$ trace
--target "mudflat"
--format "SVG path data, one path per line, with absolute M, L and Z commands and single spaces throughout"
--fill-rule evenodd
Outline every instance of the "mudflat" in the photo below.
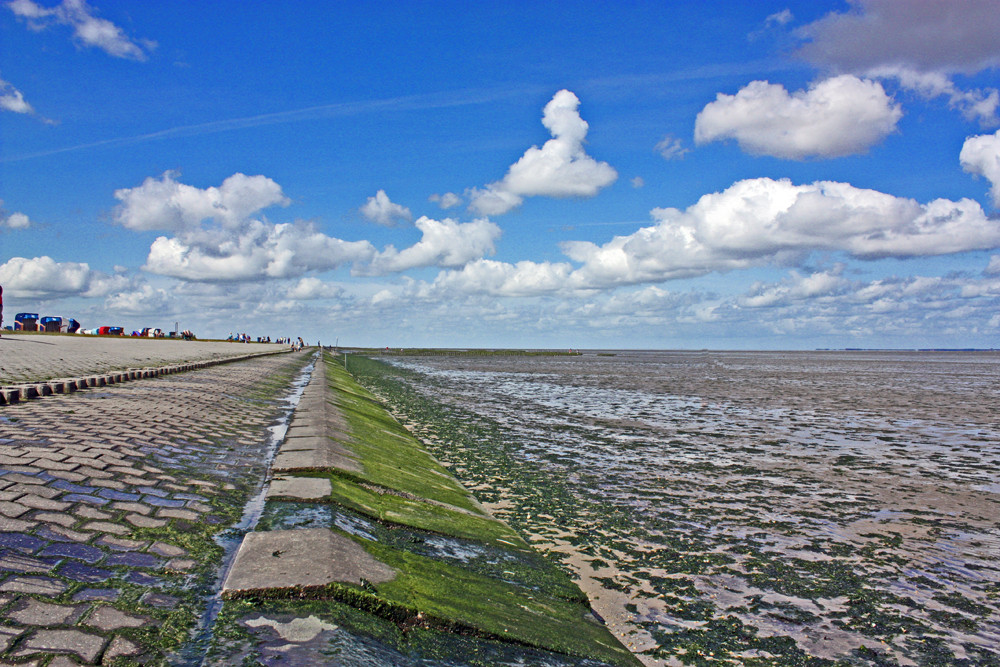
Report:
M 373 371 L 361 380 L 393 405 L 395 411 L 481 500 L 540 549 L 560 556 L 614 632 L 648 664 L 824 664 L 905 665 L 996 664 L 1000 659 L 1000 484 L 1000 354 L 988 352 L 663 352 L 605 351 L 570 357 L 385 356 L 395 369 Z

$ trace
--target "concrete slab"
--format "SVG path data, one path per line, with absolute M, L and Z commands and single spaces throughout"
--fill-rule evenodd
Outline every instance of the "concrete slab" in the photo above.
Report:
M 326 432 L 325 424 L 321 421 L 311 419 L 307 420 L 300 418 L 293 419 L 286 432 L 286 439 L 309 437 L 326 437 Z
M 317 478 L 286 476 L 280 476 L 271 480 L 267 496 L 268 499 L 275 497 L 290 498 L 305 500 L 323 500 L 329 498 L 332 491 L 332 486 L 330 480 L 325 478 Z
M 277 455 L 272 465 L 272 472 L 277 473 L 283 473 L 306 470 L 319 470 L 333 468 L 350 472 L 361 472 L 362 468 L 356 459 L 352 457 L 346 449 L 333 447 L 333 440 L 323 439 L 330 443 L 329 447 L 315 448 L 290 449 L 283 446 Z M 305 438 L 299 438 L 292 442 L 299 443 L 310 439 Z
M 341 583 L 362 584 L 362 578 L 373 583 L 389 581 L 395 577 L 395 570 L 374 558 L 357 543 L 350 539 L 325 528 L 257 532 L 246 534 L 223 588 L 223 596 L 241 592 L 324 585 L 335 582 Z

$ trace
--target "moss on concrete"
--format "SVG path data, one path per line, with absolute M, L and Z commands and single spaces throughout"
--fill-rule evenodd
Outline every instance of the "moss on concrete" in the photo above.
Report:
M 331 402 L 343 413 L 351 432 L 351 440 L 347 444 L 359 458 L 365 470 L 360 476 L 372 483 L 425 499 L 441 502 L 478 514 L 484 513 L 466 489 L 438 462 L 425 450 L 419 441 L 394 419 L 368 391 L 356 383 L 344 369 L 327 357 L 326 371 L 328 385 L 332 391 Z
M 371 637 L 386 641 L 386 622 L 403 632 L 391 642 L 397 645 L 416 639 L 442 657 L 465 657 L 449 648 L 453 639 L 473 637 L 488 644 L 508 645 L 514 653 L 551 652 L 565 657 L 568 664 L 640 665 L 591 612 L 586 597 L 562 570 L 533 551 L 510 527 L 486 513 L 472 495 L 365 389 L 327 354 L 326 359 L 327 400 L 341 412 L 350 433 L 341 441 L 356 454 L 364 471 L 350 474 L 340 470 L 314 471 L 307 475 L 328 477 L 333 487 L 328 504 L 376 521 L 360 530 L 346 530 L 345 517 L 338 511 L 307 513 L 310 527 L 324 526 L 348 535 L 398 574 L 392 581 L 358 586 L 332 583 L 325 586 L 252 591 L 227 601 L 226 615 L 236 626 L 250 598 L 258 608 L 286 605 L 304 610 L 314 604 L 325 614 L 345 604 L 355 611 L 333 614 L 338 625 L 348 617 L 352 626 L 368 634 L 356 615 L 361 610 L 372 617 Z M 301 508 L 309 503 L 271 498 L 262 527 L 283 528 L 281 517 L 292 513 L 276 507 Z M 451 544 L 432 544 L 450 538 Z

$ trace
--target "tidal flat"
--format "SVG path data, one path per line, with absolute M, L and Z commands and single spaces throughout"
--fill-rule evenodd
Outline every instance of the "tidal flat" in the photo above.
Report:
M 378 396 L 485 505 L 576 578 L 612 631 L 648 665 L 1000 665 L 1000 354 L 988 352 L 606 352 L 554 357 L 412 356 L 350 361 L 352 373 Z

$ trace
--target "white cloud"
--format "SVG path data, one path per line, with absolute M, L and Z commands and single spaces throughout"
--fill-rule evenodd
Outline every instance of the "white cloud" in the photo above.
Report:
M 27 114 L 34 114 L 34 109 L 24 98 L 22 93 L 7 81 L 0 79 L 0 109 L 16 113 Z
M 563 243 L 563 251 L 582 266 L 571 275 L 574 284 L 583 288 L 666 280 L 768 264 L 795 264 L 814 250 L 841 251 L 863 259 L 938 255 L 1000 247 L 1000 226 L 987 218 L 979 204 L 966 198 L 957 202 L 939 199 L 926 204 L 834 181 L 795 186 L 790 181 L 761 178 L 738 181 L 723 192 L 705 195 L 685 211 L 664 207 L 651 211 L 657 224 L 614 239 L 603 245 L 580 241 Z
M 175 300 L 170 291 L 160 288 L 155 288 L 148 284 L 144 284 L 135 289 L 118 292 L 108 297 L 105 301 L 105 308 L 116 313 L 142 315 L 155 315 L 160 316 L 172 314 L 176 310 L 174 306 Z
M 465 192 L 471 201 L 471 207 L 482 215 L 500 215 L 521 204 L 524 197 L 533 196 L 562 197 L 592 197 L 617 179 L 617 173 L 607 162 L 598 162 L 586 154 L 584 145 L 589 126 L 580 116 L 578 110 L 580 102 L 576 95 L 567 90 L 560 90 L 544 108 L 542 122 L 553 137 L 540 148 L 536 146 L 529 148 L 519 160 L 511 166 L 503 179 L 488 185 L 483 189 L 473 188 Z
M 684 278 L 767 265 L 801 266 L 815 252 L 839 252 L 861 259 L 939 255 L 1000 247 L 1000 227 L 972 200 L 953 201 L 938 199 L 925 204 L 843 183 L 822 181 L 798 186 L 789 181 L 761 178 L 738 181 L 724 191 L 703 196 L 686 210 L 659 207 L 651 212 L 656 224 L 599 245 L 581 241 L 564 242 L 561 249 L 572 262 L 519 262 L 515 264 L 487 259 L 472 260 L 457 270 L 442 271 L 431 284 L 408 282 L 407 295 L 417 299 L 451 298 L 455 295 L 528 298 L 556 295 L 566 299 L 605 293 L 612 288 Z M 900 289 L 874 283 L 852 294 L 853 289 L 843 275 L 844 267 L 839 264 L 831 270 L 801 274 L 794 270 L 789 279 L 777 285 L 759 285 L 725 308 L 783 306 L 802 301 L 849 298 L 854 302 L 875 303 Z M 722 320 L 722 303 L 715 301 L 684 312 L 685 322 Z M 933 281 L 911 280 L 904 295 L 914 298 L 920 290 L 938 289 Z M 384 303 L 399 292 L 391 290 L 380 299 Z
M 902 66 L 894 65 L 877 67 L 867 71 L 867 76 L 883 79 L 894 79 L 905 89 L 913 91 L 926 99 L 931 99 L 941 96 L 948 96 L 950 107 L 959 109 L 968 120 L 977 120 L 984 126 L 996 125 L 999 121 L 997 113 L 1000 102 L 1000 91 L 992 88 L 983 90 L 977 89 L 968 91 L 959 89 L 945 73 L 939 71 L 931 72 L 921 72 Z
M 3 209 L 3 200 L 0 200 L 0 230 L 5 229 L 25 229 L 31 226 L 32 222 L 27 215 L 19 212 L 15 212 L 8 214 Z
M 785 9 L 770 15 L 766 18 L 765 23 L 767 26 L 776 25 L 785 25 L 792 21 L 794 17 L 791 11 L 787 7 Z
M 411 221 L 413 216 L 409 208 L 391 202 L 385 191 L 380 189 L 374 197 L 369 197 L 365 205 L 361 207 L 360 211 L 365 218 L 384 226 L 392 226 L 399 220 Z
M 513 264 L 483 259 L 465 265 L 462 269 L 442 272 L 433 283 L 435 290 L 446 292 L 475 293 L 483 293 L 492 295 L 521 297 L 558 292 L 566 287 L 571 268 L 568 263 L 556 263 L 523 261 Z
M 668 160 L 682 159 L 684 155 L 691 150 L 683 147 L 681 140 L 667 133 L 663 138 L 654 148 L 664 159 Z
M 0 282 L 11 296 L 44 299 L 77 295 L 88 297 L 103 296 L 116 289 L 121 289 L 127 285 L 127 279 L 121 276 L 112 276 L 90 269 L 88 263 L 58 262 L 47 256 L 31 258 L 13 257 L 0 266 Z
M 346 241 L 325 235 L 307 222 L 275 224 L 257 218 L 263 208 L 289 204 L 278 183 L 263 176 L 232 175 L 219 186 L 202 189 L 178 182 L 169 171 L 158 178 L 147 178 L 139 187 L 120 189 L 114 194 L 120 203 L 112 215 L 119 224 L 137 231 L 166 230 L 174 236 L 161 236 L 153 241 L 143 270 L 191 281 L 247 281 L 301 277 L 312 271 L 325 271 L 352 264 L 357 275 L 379 275 L 427 266 L 456 267 L 493 252 L 501 228 L 485 219 L 463 224 L 449 219 L 439 222 L 423 216 L 415 223 L 423 238 L 411 247 L 399 250 L 390 245 L 379 253 L 369 241 Z M 382 191 L 370 200 L 375 214 L 399 217 L 399 213 Z M 307 281 L 296 288 L 304 295 L 316 285 Z
M 643 178 L 638 176 L 632 178 L 630 182 L 633 188 L 639 189 L 645 186 L 645 182 Z
M 842 275 L 843 266 L 839 266 L 833 270 L 803 275 L 793 271 L 788 279 L 780 283 L 774 284 L 758 283 L 752 286 L 748 294 L 740 296 L 737 300 L 738 306 L 746 308 L 757 308 L 788 304 L 797 301 L 835 295 L 846 291 L 850 284 Z
M 250 216 L 272 205 L 286 206 L 290 203 L 277 183 L 264 176 L 247 176 L 239 172 L 225 179 L 220 187 L 201 189 L 180 183 L 175 180 L 178 173 L 167 171 L 158 179 L 149 177 L 138 187 L 115 190 L 114 196 L 122 203 L 112 212 L 114 220 L 127 228 L 138 231 L 164 230 L 176 232 L 197 229 L 203 221 L 211 219 L 228 229 L 236 229 Z
M 383 288 L 352 306 L 358 317 L 392 336 L 395 332 L 381 325 L 387 310 L 411 329 L 423 332 L 431 340 L 440 332 L 463 331 L 465 342 L 487 330 L 487 339 L 474 339 L 489 346 L 516 336 L 553 346 L 575 345 L 582 339 L 595 346 L 620 344 L 622 330 L 628 330 L 632 339 L 661 345 L 670 340 L 697 347 L 724 344 L 738 330 L 744 341 L 753 338 L 788 347 L 838 346 L 953 345 L 956 339 L 989 346 L 1000 328 L 1000 280 L 989 278 L 918 276 L 885 278 L 867 282 L 848 279 L 846 267 L 839 265 L 823 270 L 793 271 L 783 280 L 756 283 L 744 292 L 725 296 L 698 291 L 672 292 L 660 286 L 624 287 L 610 291 L 570 289 L 569 265 L 528 263 L 515 265 L 481 259 L 457 271 L 443 271 L 433 283 L 410 280 Z M 469 329 L 469 320 L 487 324 Z M 519 288 L 511 281 L 516 277 L 524 281 Z
M 121 28 L 106 19 L 98 18 L 84 0 L 65 0 L 60 4 L 52 8 L 43 7 L 30 0 L 13 0 L 6 5 L 17 16 L 28 21 L 29 27 L 34 30 L 41 30 L 52 24 L 70 25 L 74 31 L 74 38 L 82 45 L 101 49 L 112 56 L 141 61 L 146 60 L 149 52 L 155 48 L 156 43 L 145 39 L 137 42 L 128 37 Z
M 287 294 L 288 298 L 294 300 L 311 300 L 329 298 L 338 298 L 344 294 L 344 289 L 338 285 L 332 283 L 328 283 L 314 277 L 302 277 L 295 285 L 288 289 Z
M 434 194 L 429 197 L 429 201 L 437 203 L 442 210 L 446 210 L 462 204 L 462 198 L 458 195 L 452 192 L 448 192 L 442 195 Z
M 967 138 L 964 143 L 959 158 L 963 169 L 967 172 L 984 176 L 991 184 L 990 192 L 995 207 L 1000 208 L 1000 129 L 992 135 L 981 135 Z
M 459 267 L 495 251 L 495 242 L 501 234 L 500 227 L 487 220 L 478 220 L 468 223 L 460 223 L 452 219 L 434 220 L 422 215 L 414 224 L 422 233 L 421 241 L 399 252 L 391 244 L 375 256 L 370 266 L 355 271 L 367 275 L 380 275 L 428 266 L 437 266 L 446 268 Z
M 0 226 L 5 226 L 11 229 L 24 229 L 30 226 L 31 222 L 27 215 L 19 212 L 16 212 L 11 214 L 1 221 L 0 222 Z
M 185 280 L 204 281 L 241 281 L 297 277 L 309 271 L 330 270 L 346 264 L 369 261 L 376 252 L 368 241 L 350 242 L 324 235 L 308 223 L 271 224 L 249 219 L 237 229 L 218 233 L 186 234 L 171 238 L 160 236 L 152 243 L 144 270 Z
M 984 271 L 985 274 L 990 275 L 1000 275 L 1000 255 L 992 255 L 990 259 L 989 263 L 987 267 Z
M 734 138 L 743 150 L 750 153 L 799 160 L 816 157 L 829 158 L 863 153 L 895 130 L 902 111 L 885 92 L 879 83 L 849 75 L 841 75 L 815 83 L 807 90 L 789 94 L 783 86 L 765 81 L 753 81 L 734 95 L 720 94 L 696 116 L 695 139 L 698 144 Z
M 499 189 L 499 183 L 495 183 L 482 188 L 470 188 L 465 191 L 465 195 L 470 201 L 470 208 L 482 215 L 491 216 L 501 215 L 523 204 L 523 197 L 506 190 Z
M 273 224 L 252 217 L 266 207 L 289 204 L 278 183 L 263 176 L 248 176 L 238 173 L 225 179 L 221 186 L 202 189 L 176 182 L 174 173 L 168 171 L 158 179 L 148 178 L 139 187 L 116 190 L 115 197 L 121 202 L 112 214 L 116 222 L 136 231 L 166 230 L 175 233 L 174 237 L 160 236 L 152 243 L 144 270 L 193 281 L 240 281 L 296 277 L 312 270 L 326 270 L 357 261 L 369 261 L 375 254 L 375 248 L 367 241 L 348 242 L 322 234 L 310 223 Z

